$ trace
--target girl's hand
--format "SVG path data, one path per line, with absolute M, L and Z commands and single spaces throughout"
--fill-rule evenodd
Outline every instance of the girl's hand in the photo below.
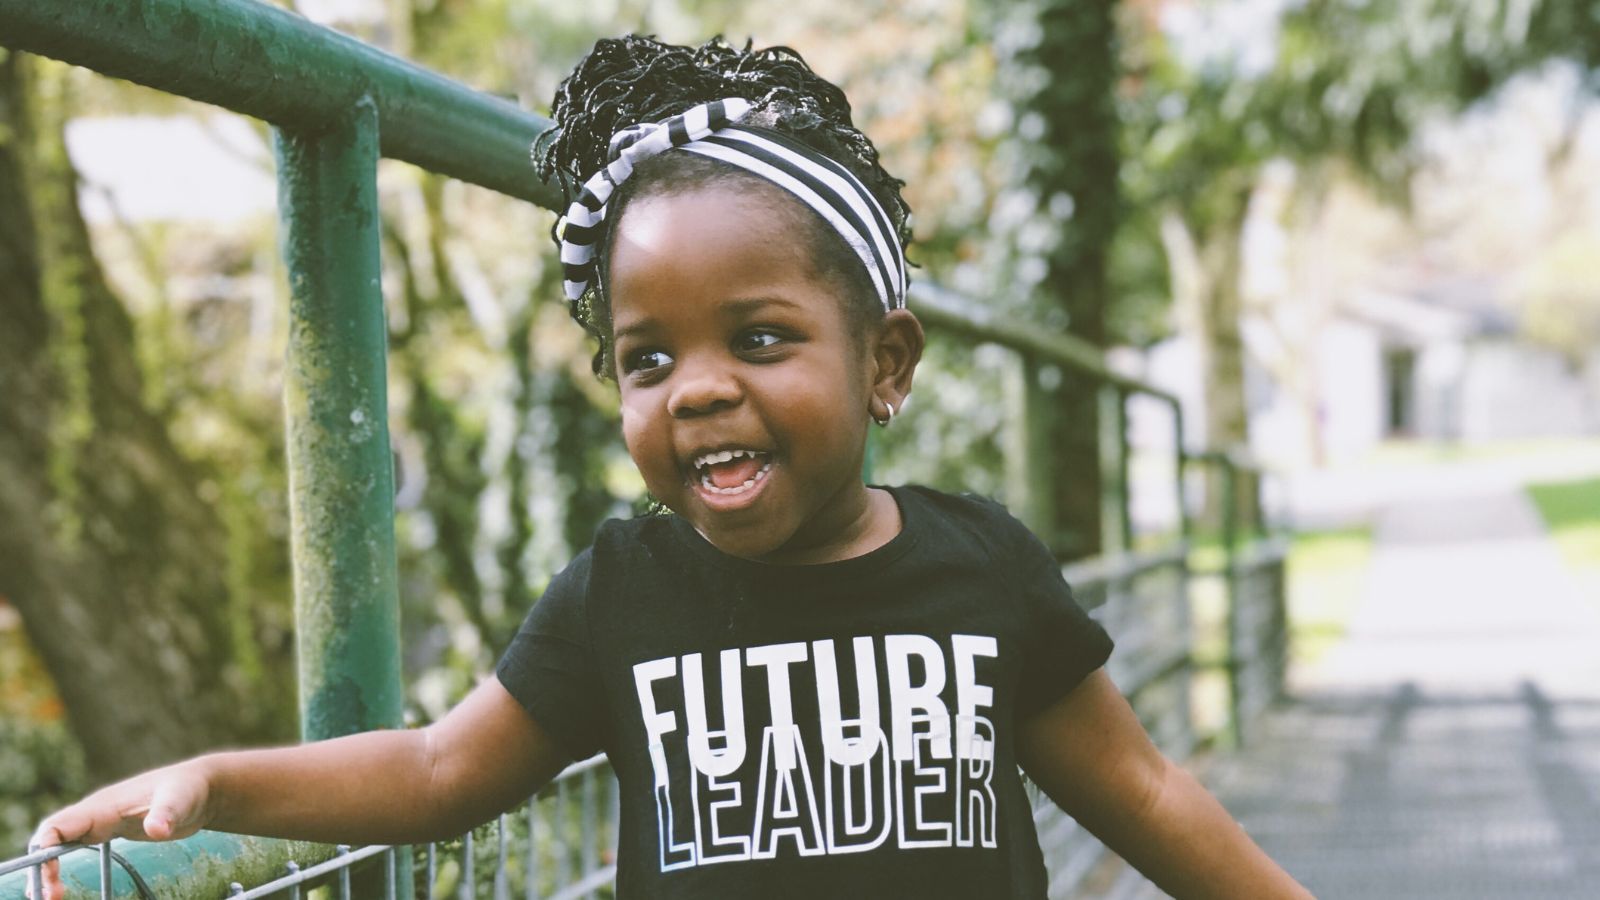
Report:
M 205 828 L 212 818 L 210 783 L 199 760 L 190 760 L 130 778 L 102 789 L 46 818 L 35 832 L 29 848 L 42 849 L 70 842 L 102 843 L 115 837 L 148 841 L 177 840 Z M 57 900 L 66 896 L 59 874 L 59 860 L 52 860 L 44 866 L 44 896 L 39 900 Z
M 292 746 L 213 753 L 116 783 L 47 818 L 35 832 L 34 847 L 49 847 L 71 842 L 98 843 L 117 837 L 139 840 L 174 840 L 207 828 L 230 833 L 335 844 L 404 844 L 450 839 L 527 799 L 571 760 L 495 677 L 489 677 L 441 720 L 423 729 L 377 730 Z M 64 896 L 56 862 L 47 863 L 45 898 L 60 900 Z

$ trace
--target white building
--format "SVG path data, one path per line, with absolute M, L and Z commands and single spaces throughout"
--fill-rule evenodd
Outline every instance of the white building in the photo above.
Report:
M 1492 301 L 1490 286 L 1470 281 L 1439 281 L 1407 294 L 1361 291 L 1341 298 L 1308 347 L 1285 349 L 1265 322 L 1250 317 L 1241 325 L 1247 350 L 1246 385 L 1253 453 L 1271 467 L 1287 470 L 1357 459 L 1385 440 L 1412 438 L 1454 443 L 1600 434 L 1600 347 L 1592 353 L 1586 365 L 1575 366 L 1559 353 L 1519 337 L 1512 316 Z M 1191 447 L 1204 443 L 1204 395 L 1196 347 L 1182 336 L 1153 347 L 1135 367 L 1141 374 L 1183 399 Z M 1135 443 L 1158 444 L 1166 426 L 1134 410 Z M 1286 353 L 1294 356 L 1293 366 L 1283 364 Z

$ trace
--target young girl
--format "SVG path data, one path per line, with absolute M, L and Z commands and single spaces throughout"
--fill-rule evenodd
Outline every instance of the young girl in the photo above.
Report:
M 1212 797 L 1156 750 L 1103 669 L 1112 641 L 1076 604 L 1048 550 L 994 502 L 919 488 L 867 487 L 860 476 L 869 423 L 888 425 L 907 400 L 924 333 L 905 304 L 907 208 L 868 140 L 852 127 L 846 98 L 789 50 L 739 51 L 717 40 L 694 50 L 635 37 L 600 42 L 561 88 L 552 111 L 560 129 L 535 150 L 541 175 L 584 188 L 556 229 L 575 317 L 600 340 L 595 368 L 619 384 L 625 442 L 652 495 L 674 514 L 609 522 L 537 603 L 492 676 L 442 720 L 422 730 L 373 732 L 298 747 L 210 754 L 102 789 L 42 823 L 38 843 L 178 838 L 203 828 L 337 843 L 408 843 L 453 837 L 525 798 L 571 761 L 606 751 L 620 780 L 621 820 L 617 889 L 621 897 L 1045 897 L 1046 875 L 1019 766 L 1067 811 L 1168 891 L 1180 897 L 1308 897 L 1249 840 Z

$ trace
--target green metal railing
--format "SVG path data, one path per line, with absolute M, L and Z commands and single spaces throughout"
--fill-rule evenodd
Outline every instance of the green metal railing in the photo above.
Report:
M 553 209 L 559 192 L 529 176 L 528 146 L 550 122 L 505 100 L 472 89 L 282 9 L 254 0 L 74 0 L 67 2 L 6 0 L 0 3 L 0 45 L 46 56 L 261 119 L 277 127 L 312 136 L 360 117 L 355 108 L 368 103 L 375 109 L 380 132 L 377 148 L 381 154 Z
M 379 229 L 375 170 L 380 156 L 392 157 L 551 208 L 559 195 L 532 176 L 527 147 L 550 124 L 544 119 L 275 7 L 249 0 L 0 0 L 0 43 L 259 118 L 271 123 L 279 175 L 279 211 L 292 300 L 285 391 L 302 737 L 310 741 L 403 724 L 393 516 L 393 470 L 387 423 L 385 318 L 379 283 Z M 281 867 L 290 855 L 304 865 L 332 855 L 333 849 L 286 848 L 282 843 L 210 836 L 182 843 L 194 853 L 182 859 L 141 846 L 127 849 L 145 871 L 189 885 L 194 873 Z
M 1229 735 L 1235 747 L 1244 742 L 1248 728 L 1269 705 L 1282 695 L 1289 662 L 1288 612 L 1286 602 L 1287 536 L 1273 532 L 1262 511 L 1260 468 L 1237 453 L 1216 452 L 1204 455 L 1203 461 L 1220 469 L 1222 564 L 1216 575 L 1223 579 L 1227 605 L 1225 667 L 1229 692 Z
M 307 741 L 402 724 L 392 474 L 386 411 L 386 333 L 379 277 L 376 161 L 389 156 L 554 209 L 559 194 L 533 177 L 526 150 L 548 121 L 284 11 L 252 0 L 0 0 L 0 45 L 50 57 L 265 120 L 273 126 L 283 243 L 291 293 L 286 406 L 302 736 Z M 1045 423 L 1059 399 L 1044 382 L 1050 366 L 1088 375 L 1100 385 L 1102 510 L 1107 557 L 1069 567 L 1068 578 L 1122 645 L 1112 671 L 1165 750 L 1183 756 L 1195 745 L 1188 703 L 1190 653 L 1186 473 L 1196 463 L 1238 470 L 1235 460 L 1185 454 L 1182 408 L 1175 396 L 1109 369 L 1096 347 L 1022 323 L 987 319 L 977 305 L 934 286 L 913 289 L 912 306 L 926 325 L 967 342 L 1001 344 L 1016 355 L 1007 457 L 1008 498 L 1020 517 L 1049 543 L 1061 534 Z M 116 849 L 167 896 L 216 897 L 284 888 L 293 893 L 318 878 L 342 878 L 359 856 L 380 852 L 390 890 L 411 867 L 404 848 L 351 851 L 325 846 L 207 833 L 170 845 L 117 843 Z M 1177 539 L 1158 553 L 1135 553 L 1130 510 L 1128 404 L 1137 395 L 1162 403 L 1172 420 Z M 530 804 L 526 837 L 531 874 L 537 854 L 580 848 L 562 889 L 577 897 L 593 891 L 608 869 L 594 802 L 577 801 L 582 835 L 565 839 L 567 811 L 546 826 Z M 1102 851 L 1048 803 L 1039 806 L 1040 831 L 1057 889 L 1074 883 Z M 1261 686 L 1234 688 L 1233 716 L 1251 715 L 1281 687 L 1281 665 L 1264 669 L 1234 655 L 1226 665 L 1235 680 L 1264 671 Z M 1241 603 L 1252 572 L 1278 570 L 1265 604 L 1281 609 L 1281 556 L 1229 553 L 1229 582 Z M 111 855 L 81 852 L 64 859 L 63 870 L 84 886 L 110 884 Z M 597 769 L 585 768 L 546 789 L 547 803 L 566 803 L 570 784 L 591 791 Z M 30 858 L 0 865 L 0 897 L 19 884 Z M 508 823 L 501 817 L 498 874 L 506 874 Z M 1229 641 L 1235 655 L 1271 647 L 1262 642 Z M 473 851 L 469 836 L 462 862 L 470 897 Z M 527 874 L 529 897 L 550 885 Z M 106 896 L 138 896 L 127 883 Z

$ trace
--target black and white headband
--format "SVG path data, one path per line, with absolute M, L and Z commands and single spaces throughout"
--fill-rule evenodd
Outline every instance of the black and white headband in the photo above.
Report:
M 842 165 L 811 148 L 772 130 L 735 124 L 750 112 L 753 104 L 737 97 L 705 103 L 658 122 L 632 126 L 613 134 L 608 147 L 609 164 L 590 177 L 556 228 L 564 271 L 566 297 L 576 303 L 594 282 L 596 248 L 608 198 L 640 162 L 670 149 L 682 149 L 729 163 L 784 188 L 823 218 L 860 258 L 886 311 L 904 307 L 907 287 L 906 263 L 896 230 L 880 204 L 858 179 Z

